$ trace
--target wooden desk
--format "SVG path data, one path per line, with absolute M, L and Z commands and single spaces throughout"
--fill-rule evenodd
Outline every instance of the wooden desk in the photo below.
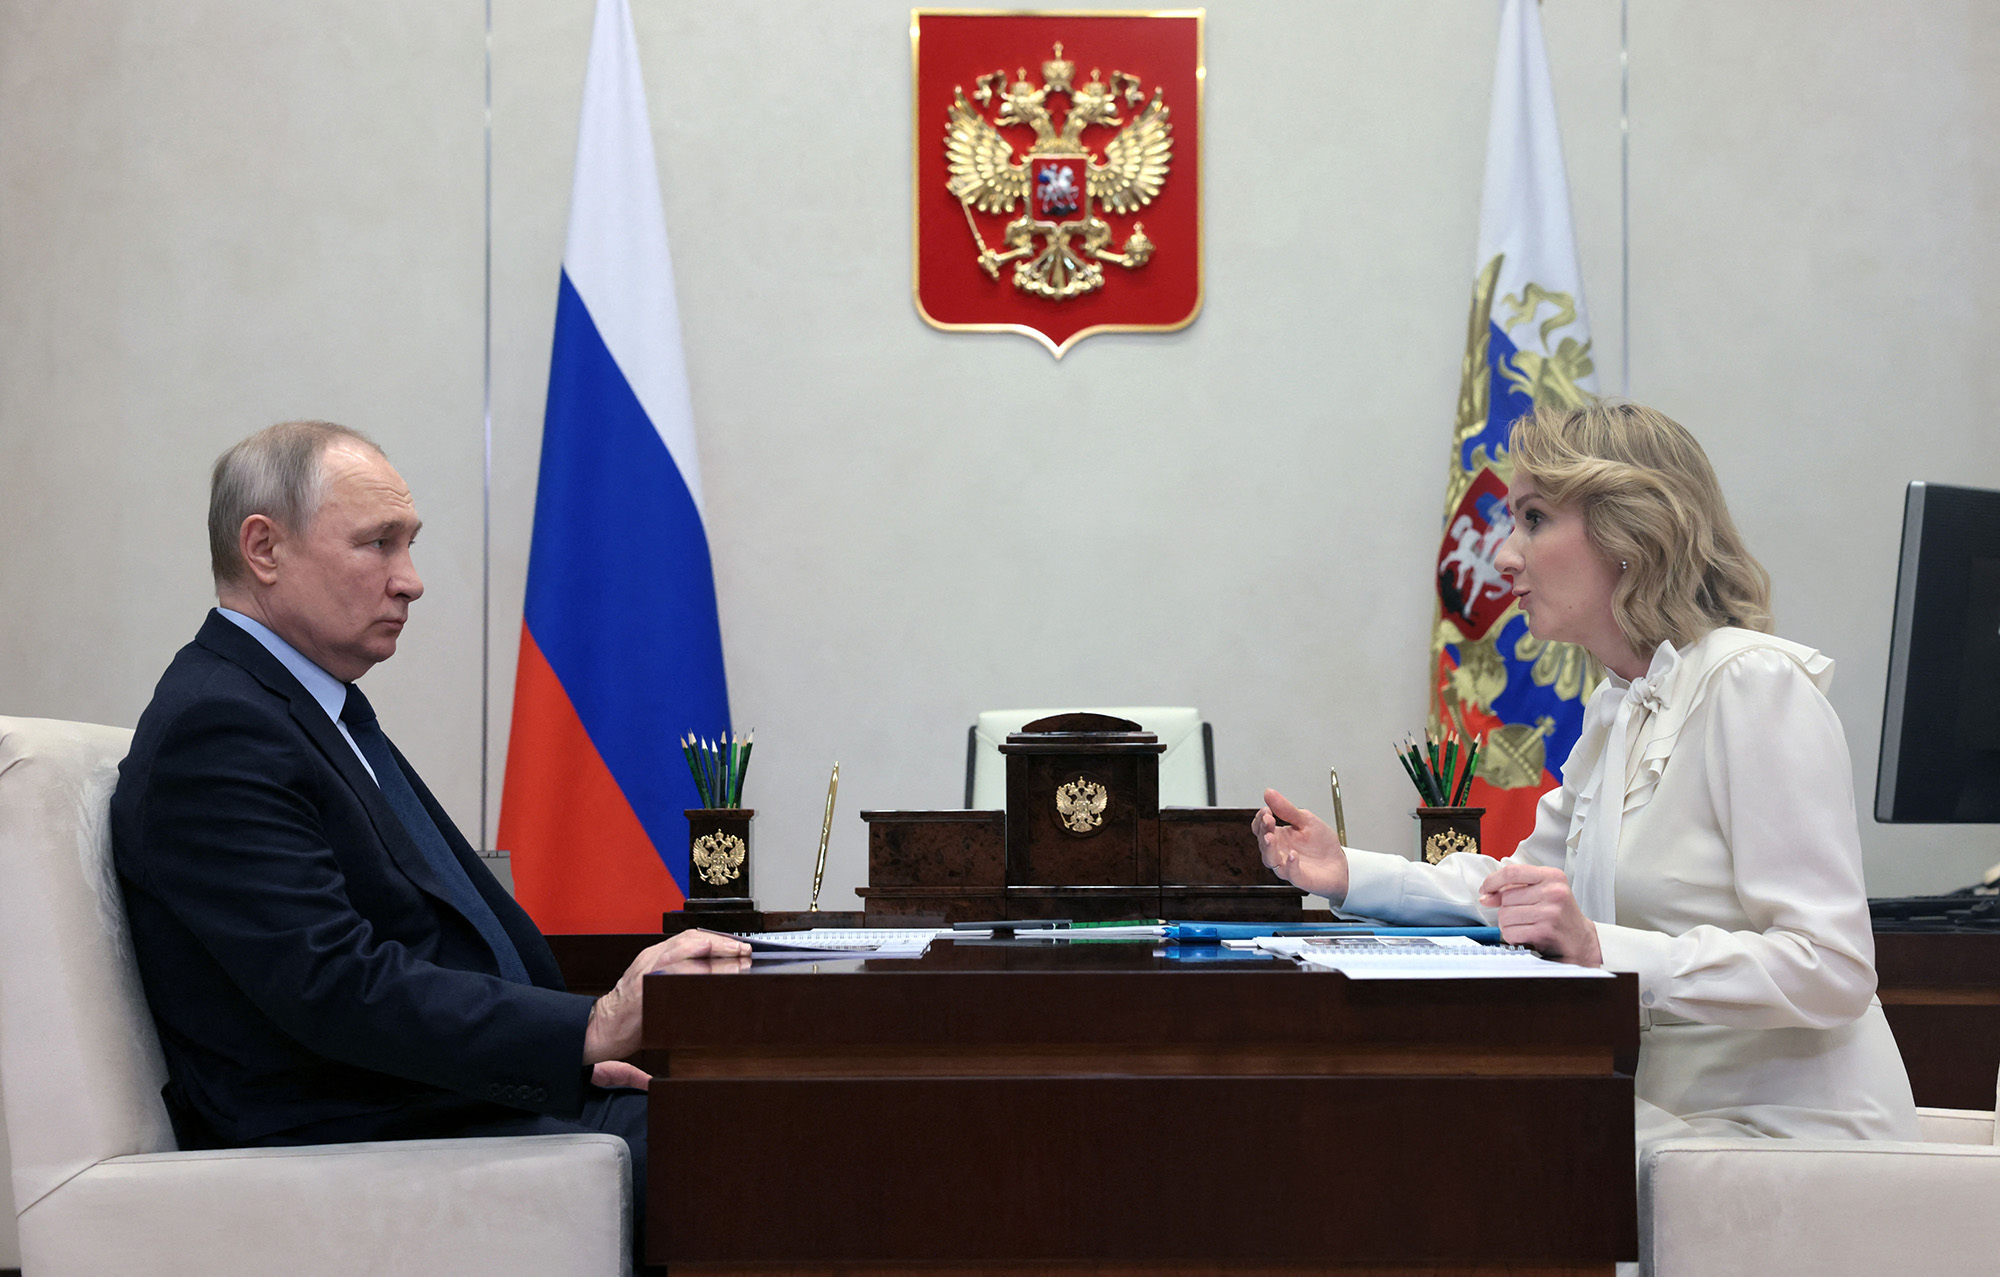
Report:
M 2000 933 L 1876 932 L 1878 993 L 1908 1071 L 1918 1105 L 1987 1110 L 1994 1108 L 1996 1076 L 2000 1076 Z
M 1636 1252 L 1631 1076 L 1638 1048 L 1635 980 L 1358 982 L 1277 963 L 1177 963 L 1143 945 L 997 946 L 938 941 L 923 960 L 766 965 L 737 976 L 657 975 L 647 978 L 642 1063 L 653 1070 L 648 1260 L 682 1272 L 867 1271 L 893 1265 L 898 1273 L 1282 1271 L 1604 1274 Z

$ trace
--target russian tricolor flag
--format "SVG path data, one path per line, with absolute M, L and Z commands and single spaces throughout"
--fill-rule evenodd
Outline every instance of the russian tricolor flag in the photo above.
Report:
M 545 932 L 650 932 L 685 899 L 690 785 L 676 739 L 686 732 L 718 736 L 729 721 L 722 649 L 673 277 L 639 62 L 627 0 L 598 0 L 587 70 L 567 241 L 561 277 L 499 840 L 511 854 L 516 897 Z

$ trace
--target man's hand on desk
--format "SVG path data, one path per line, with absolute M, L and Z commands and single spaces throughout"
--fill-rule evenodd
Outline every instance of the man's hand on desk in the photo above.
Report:
M 702 930 L 688 930 L 645 950 L 634 959 L 615 987 L 594 1004 L 585 1030 L 584 1063 L 601 1067 L 605 1062 L 621 1060 L 638 1050 L 641 1027 L 642 983 L 646 975 L 660 971 L 711 973 L 731 973 L 749 966 L 749 945 L 740 939 Z M 594 1067 L 592 1079 L 600 1085 L 640 1085 L 630 1081 L 601 1082 Z M 635 1068 L 630 1071 L 642 1078 L 646 1075 Z
M 1311 892 L 1325 896 L 1336 907 L 1345 900 L 1349 884 L 1349 867 L 1345 852 L 1334 830 L 1313 814 L 1296 807 L 1274 789 L 1265 790 L 1265 806 L 1253 817 L 1252 826 L 1264 863 L 1280 877 Z

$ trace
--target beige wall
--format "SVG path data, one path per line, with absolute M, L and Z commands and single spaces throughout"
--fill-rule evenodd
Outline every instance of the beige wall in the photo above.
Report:
M 833 904 L 866 875 L 861 807 L 951 805 L 960 797 L 963 727 L 978 709 L 1020 702 L 1195 703 L 1216 725 L 1222 801 L 1246 804 L 1269 782 L 1316 802 L 1327 763 L 1343 767 L 1356 842 L 1402 847 L 1408 799 L 1382 744 L 1420 722 L 1431 561 L 1471 265 L 1493 41 L 1492 5 L 1466 0 L 1214 4 L 1208 32 L 1207 309 L 1179 335 L 1090 338 L 1059 365 L 1025 339 L 937 334 L 909 304 L 907 7 L 879 0 L 729 6 L 636 0 L 683 310 L 737 721 L 758 728 L 759 896 L 776 908 L 803 904 L 826 767 L 842 761 L 842 799 L 828 879 Z M 0 710 L 130 724 L 208 601 L 200 528 L 206 463 L 230 440 L 281 416 L 328 415 L 379 434 L 416 488 L 428 523 L 419 554 L 430 588 L 399 658 L 370 676 L 393 731 L 468 831 L 479 824 L 481 8 L 381 1 L 11 4 L 0 12 Z M 1776 575 L 1782 631 L 1831 651 L 1863 801 L 1872 788 L 1901 486 L 1916 476 L 2000 486 L 1995 427 L 1994 85 L 2000 11 L 1973 3 L 1790 5 L 1633 3 L 1633 393 L 1685 419 L 1709 444 L 1751 543 Z M 497 806 L 550 331 L 589 3 L 494 2 L 494 802 Z M 1617 6 L 1598 0 L 1544 4 L 1604 387 L 1618 387 Z M 1952 887 L 2000 855 L 1994 831 L 1862 824 L 1873 891 Z M 1020 406 L 1057 397 L 1077 411 L 1050 422 Z

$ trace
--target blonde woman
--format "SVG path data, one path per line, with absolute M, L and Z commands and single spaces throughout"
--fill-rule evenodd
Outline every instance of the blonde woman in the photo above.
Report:
M 1496 921 L 1505 938 L 1575 963 L 1638 973 L 1644 1031 L 1636 1082 L 1639 1142 L 1689 1135 L 1916 1139 L 1916 1119 L 1907 1075 L 1878 1001 L 1848 748 L 1825 693 L 1834 663 L 1812 649 L 1771 635 L 1768 575 L 1742 546 L 1705 453 L 1686 430 L 1660 413 L 1634 404 L 1599 403 L 1575 410 L 1540 409 L 1513 428 L 1512 533 L 1497 556 L 1536 638 L 1580 644 L 1607 668 L 1557 787 L 1541 800 L 1534 830 L 1508 862 L 1459 854 L 1436 866 L 1343 847 L 1325 823 L 1269 790 L 1253 824 L 1266 863 L 1281 876 L 1356 913 L 1414 923 Z

